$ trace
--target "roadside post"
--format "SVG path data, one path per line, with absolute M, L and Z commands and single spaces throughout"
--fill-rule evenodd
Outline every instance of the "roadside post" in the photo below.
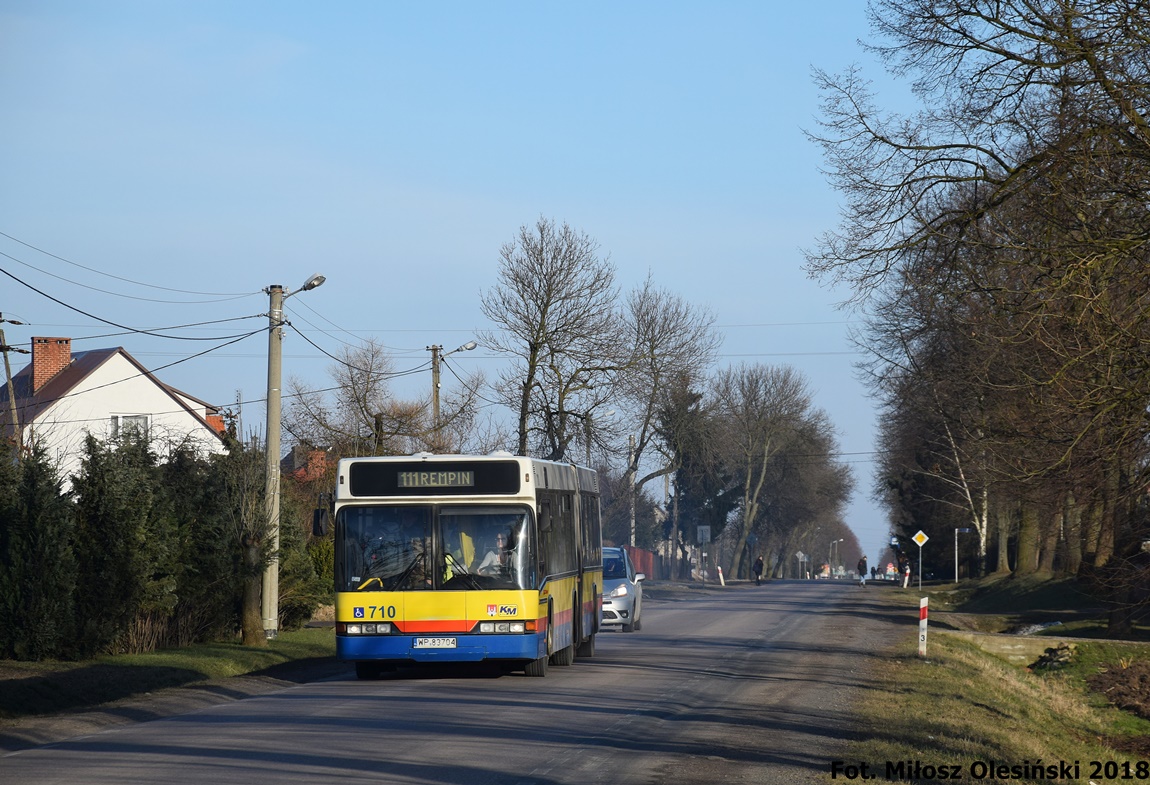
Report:
M 702 580 L 704 587 L 706 583 L 707 556 L 707 545 L 710 541 L 711 537 L 710 532 L 711 527 L 708 525 L 699 525 L 697 528 L 697 539 L 701 547 L 701 568 L 700 572 Z
M 919 546 L 920 550 L 918 565 L 918 587 L 921 592 L 922 585 L 922 548 L 929 538 L 923 531 L 919 530 L 912 539 Z
M 918 654 L 921 658 L 926 656 L 928 613 L 928 598 L 924 597 L 920 599 L 919 639 Z
M 954 541 L 955 566 L 954 581 L 956 585 L 959 583 L 959 567 L 958 544 L 958 533 L 968 533 L 972 530 L 969 528 L 955 528 Z

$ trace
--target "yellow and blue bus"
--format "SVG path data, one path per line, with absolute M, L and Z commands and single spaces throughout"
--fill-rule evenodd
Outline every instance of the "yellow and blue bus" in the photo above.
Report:
M 493 661 L 535 677 L 546 676 L 548 665 L 570 666 L 577 657 L 592 657 L 602 608 L 602 551 L 598 476 L 593 469 L 501 453 L 484 456 L 420 454 L 411 456 L 350 458 L 339 461 L 333 511 L 336 595 L 336 651 L 339 659 L 355 662 L 358 678 L 374 678 L 403 664 Z

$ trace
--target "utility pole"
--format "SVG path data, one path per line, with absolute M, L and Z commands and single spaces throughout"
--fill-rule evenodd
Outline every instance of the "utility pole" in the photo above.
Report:
M 440 432 L 442 425 L 440 411 L 440 371 L 441 361 L 446 357 L 461 351 L 471 351 L 479 345 L 476 341 L 470 341 L 447 353 L 442 353 L 443 345 L 432 345 L 425 348 L 431 352 L 432 360 L 432 447 L 435 452 L 441 452 L 443 448 L 441 443 Z
M 278 636 L 279 560 L 280 536 L 280 498 L 281 398 L 283 320 L 283 304 L 285 299 L 300 291 L 310 291 L 325 282 L 325 276 L 315 274 L 309 278 L 297 292 L 286 292 L 281 285 L 270 285 L 265 291 L 270 295 L 267 394 L 265 503 L 267 519 L 267 534 L 270 539 L 270 556 L 262 579 L 261 611 L 264 631 L 267 638 L 272 639 Z
M 591 468 L 592 456 L 592 415 L 589 411 L 584 419 L 586 450 L 586 466 Z
M 271 540 L 270 558 L 263 576 L 261 599 L 262 622 L 267 638 L 275 638 L 278 633 L 279 555 L 280 535 L 280 474 L 281 398 L 283 319 L 282 315 L 284 292 L 282 285 L 272 285 L 266 290 L 270 297 L 267 390 L 267 411 L 265 449 L 266 456 L 265 502 L 269 536 Z
M 630 545 L 636 548 L 636 490 L 635 486 L 636 478 L 634 463 L 635 441 L 634 435 L 629 435 L 628 440 L 628 485 L 629 507 L 630 533 Z
M 9 352 L 29 354 L 28 350 L 20 349 L 7 345 L 3 329 L 0 327 L 0 352 L 3 352 L 5 372 L 14 442 L 16 459 L 20 459 L 22 447 L 22 435 L 16 402 L 9 357 Z M 17 325 L 24 324 L 20 321 L 5 319 L 0 313 L 0 324 L 7 323 Z
M 440 361 L 442 349 L 442 345 L 432 345 L 426 348 L 431 352 L 432 372 L 432 396 L 433 400 L 432 421 L 432 425 L 435 445 L 438 447 L 438 435 L 440 424 Z

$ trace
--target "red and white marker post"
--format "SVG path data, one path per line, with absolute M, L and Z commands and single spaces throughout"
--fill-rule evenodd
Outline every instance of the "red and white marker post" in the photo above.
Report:
M 928 613 L 928 598 L 924 597 L 920 599 L 919 641 L 918 653 L 920 657 L 926 657 Z

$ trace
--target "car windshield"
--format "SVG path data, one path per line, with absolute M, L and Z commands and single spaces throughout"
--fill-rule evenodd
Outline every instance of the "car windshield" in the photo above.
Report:
M 626 565 L 624 559 L 620 556 L 604 554 L 603 571 L 604 578 L 611 578 L 615 579 L 627 577 Z

